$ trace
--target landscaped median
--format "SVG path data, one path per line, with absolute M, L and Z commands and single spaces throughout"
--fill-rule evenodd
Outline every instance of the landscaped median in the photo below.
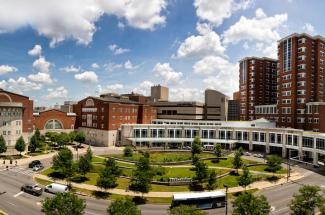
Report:
M 197 189 L 191 185 L 197 178 L 196 165 L 192 165 L 192 162 L 185 164 L 183 162 L 191 161 L 191 152 L 150 152 L 150 156 L 147 154 L 153 174 L 151 181 L 151 187 L 149 192 L 135 192 L 130 190 L 129 187 L 136 172 L 137 164 L 145 155 L 139 153 L 135 153 L 128 157 L 120 155 L 93 156 L 91 160 L 92 166 L 89 172 L 83 174 L 77 173 L 70 178 L 71 184 L 78 192 L 98 196 L 98 194 L 111 198 L 122 196 L 137 196 L 146 197 L 149 203 L 169 203 L 173 194 L 179 192 L 185 192 L 196 191 Z M 240 178 L 246 173 L 241 169 L 237 170 L 233 169 L 234 157 L 229 156 L 215 159 L 207 159 L 213 158 L 211 153 L 200 153 L 199 159 L 202 164 L 206 165 L 208 172 L 215 172 L 216 183 L 213 189 L 223 190 L 225 183 L 229 188 L 229 193 L 243 192 L 245 188 L 239 186 Z M 260 189 L 281 184 L 286 182 L 285 175 L 286 169 L 279 169 L 273 173 L 267 172 L 267 165 L 263 163 L 242 159 L 242 164 L 251 175 L 251 184 L 245 189 Z M 120 177 L 117 177 L 116 186 L 110 189 L 101 189 L 98 185 L 99 174 L 107 167 L 107 159 L 113 160 L 114 157 L 116 167 L 121 170 Z M 40 174 L 35 176 L 35 180 L 39 183 L 44 184 L 54 181 L 58 183 L 68 183 L 52 168 L 48 168 Z M 189 183 L 183 183 L 175 184 L 171 182 L 179 179 L 190 179 Z M 204 180 L 200 182 L 203 190 L 208 188 L 208 181 Z M 303 176 L 293 173 L 291 179 L 295 180 Z

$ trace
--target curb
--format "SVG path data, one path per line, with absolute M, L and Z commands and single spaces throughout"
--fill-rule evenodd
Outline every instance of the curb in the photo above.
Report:
M 5 214 L 3 215 L 8 215 L 8 214 L 1 210 L 0 209 L 0 213 Z

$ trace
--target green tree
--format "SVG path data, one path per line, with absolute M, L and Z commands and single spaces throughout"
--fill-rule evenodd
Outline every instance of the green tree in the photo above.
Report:
M 22 136 L 18 139 L 17 140 L 15 145 L 15 149 L 20 152 L 20 155 L 24 150 L 25 152 L 26 144 Z
M 67 192 L 69 193 L 59 193 L 57 194 L 53 197 L 48 197 L 42 202 L 42 206 L 43 212 L 47 215 L 80 215 L 84 214 L 84 210 L 86 206 L 85 200 L 81 199 L 80 199 L 75 195 L 71 193 Z
M 84 143 L 86 139 L 85 134 L 84 132 L 80 131 L 78 131 L 75 138 L 75 141 L 80 143 Z
M 197 136 L 194 139 L 193 143 L 192 144 L 191 153 L 193 158 L 196 155 L 201 153 L 202 151 L 202 147 L 201 138 Z
M 233 161 L 232 160 L 233 168 L 235 168 L 237 171 L 237 175 L 238 173 L 238 169 L 242 167 L 243 163 L 241 156 L 242 156 L 240 151 L 238 149 L 235 153 Z
M 90 147 L 89 146 L 85 155 L 85 156 L 91 163 L 93 156 L 93 154 Z
M 254 196 L 252 193 L 246 192 L 237 197 L 233 203 L 233 215 L 241 215 L 245 214 L 250 215 L 266 215 L 270 213 L 271 209 L 271 208 L 265 196 Z
M 320 215 L 325 215 L 325 205 L 324 205 L 320 207 Z
M 246 189 L 246 187 L 252 183 L 253 181 L 253 179 L 251 173 L 250 174 L 249 170 L 245 165 L 243 169 L 243 173 L 238 179 L 238 184 Z
M 107 214 L 110 215 L 141 215 L 141 212 L 133 201 L 129 198 L 126 198 L 122 199 L 118 199 L 111 203 L 107 209 Z
M 37 141 L 38 141 L 35 135 L 33 135 L 30 140 L 29 147 L 28 145 L 28 150 L 32 153 L 34 153 L 36 151 L 38 143 L 37 145 Z
M 109 158 L 109 159 L 105 161 L 105 165 L 104 169 L 101 170 L 99 174 L 99 178 L 98 178 L 96 183 L 98 187 L 99 187 L 106 190 L 106 189 L 113 188 L 117 186 L 117 182 L 116 184 L 117 178 L 121 175 L 121 171 L 120 169 L 117 165 L 115 160 L 113 158 Z
M 272 172 L 274 173 L 281 169 L 282 158 L 278 157 L 280 156 L 274 155 L 269 155 L 271 156 L 267 156 L 266 161 L 267 159 L 267 166 L 266 171 Z
M 207 187 L 209 190 L 214 190 L 217 186 L 217 176 L 216 171 L 212 170 L 209 175 Z
M 309 185 L 305 185 L 299 189 L 299 193 L 298 194 L 294 194 L 294 197 L 289 205 L 291 212 L 292 215 L 313 215 L 317 207 L 321 209 L 321 207 L 325 204 L 325 200 L 322 196 L 320 187 L 316 186 Z
M 124 157 L 132 157 L 133 155 L 133 151 L 132 147 L 128 146 L 124 148 L 123 153 Z
M 222 156 L 222 148 L 220 144 L 216 144 L 215 147 L 214 153 L 218 159 L 219 158 Z
M 83 176 L 87 175 L 85 174 L 91 171 L 89 170 L 91 170 L 93 165 L 92 164 L 91 159 L 90 161 L 88 157 L 86 156 L 88 155 L 84 155 L 79 158 L 78 165 L 78 172 L 82 174 Z
M 202 161 L 198 161 L 195 165 L 194 169 L 195 173 L 195 175 L 193 179 L 197 181 L 198 184 L 201 184 L 208 178 L 209 174 L 207 164 Z
M 57 136 L 57 140 L 56 141 L 58 145 L 62 147 L 63 146 L 67 145 L 70 141 L 70 136 L 66 133 L 63 132 L 61 133 Z
M 73 141 L 75 141 L 77 135 L 77 131 L 71 131 L 69 134 L 71 144 Z
M 41 136 L 40 131 L 37 127 L 34 134 L 37 140 L 37 141 L 41 141 Z
M 57 155 L 53 156 L 53 169 L 57 171 L 63 175 L 64 177 L 68 178 L 72 176 L 74 174 L 73 155 L 72 153 L 68 148 L 64 147 L 59 151 Z
M 2 135 L 0 135 L 0 154 L 3 153 L 4 153 L 8 150 L 7 149 L 6 143 Z
M 143 193 L 147 193 L 150 191 L 151 187 L 151 182 L 153 177 L 153 173 L 152 169 L 150 165 L 149 158 L 143 156 L 143 157 L 140 158 L 138 163 L 135 165 L 137 166 L 133 173 L 132 180 L 131 178 L 131 183 L 129 188 L 134 191 Z
M 202 211 L 194 206 L 183 205 L 179 205 L 181 206 L 175 207 L 173 208 L 168 210 L 169 215 L 207 215 L 207 213 L 203 211 Z

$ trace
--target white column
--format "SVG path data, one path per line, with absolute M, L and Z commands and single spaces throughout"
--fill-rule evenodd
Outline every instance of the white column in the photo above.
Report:
M 265 144 L 266 154 L 269 154 L 270 152 L 270 145 L 269 141 L 270 143 L 269 137 L 269 133 L 267 132 L 265 133 L 266 137 L 265 135 L 266 145 Z
M 285 134 L 283 132 L 282 137 L 282 157 L 285 158 L 287 157 L 286 153 L 287 155 L 286 150 L 286 143 L 287 139 Z
M 252 141 L 253 137 L 253 132 L 250 130 L 248 134 L 249 140 L 249 151 L 253 151 L 253 145 Z
M 318 155 L 316 145 L 316 138 L 313 138 L 313 153 L 312 151 L 313 159 L 313 165 L 318 165 Z

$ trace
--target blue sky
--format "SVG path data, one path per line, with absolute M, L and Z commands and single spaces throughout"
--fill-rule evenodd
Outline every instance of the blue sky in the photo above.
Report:
M 37 105 L 52 105 L 67 100 L 79 100 L 89 95 L 96 95 L 107 92 L 127 93 L 132 91 L 148 95 L 152 84 L 161 84 L 170 87 L 170 98 L 174 100 L 203 100 L 203 89 L 210 88 L 219 90 L 230 96 L 238 87 L 238 62 L 241 58 L 253 55 L 258 56 L 276 57 L 276 40 L 295 32 L 304 32 L 314 35 L 325 35 L 324 19 L 322 11 L 325 6 L 325 2 L 321 0 L 153 0 L 118 0 L 114 1 L 102 0 L 71 0 L 67 3 L 63 0 L 21 0 L 0 0 L 0 88 L 30 96 Z

